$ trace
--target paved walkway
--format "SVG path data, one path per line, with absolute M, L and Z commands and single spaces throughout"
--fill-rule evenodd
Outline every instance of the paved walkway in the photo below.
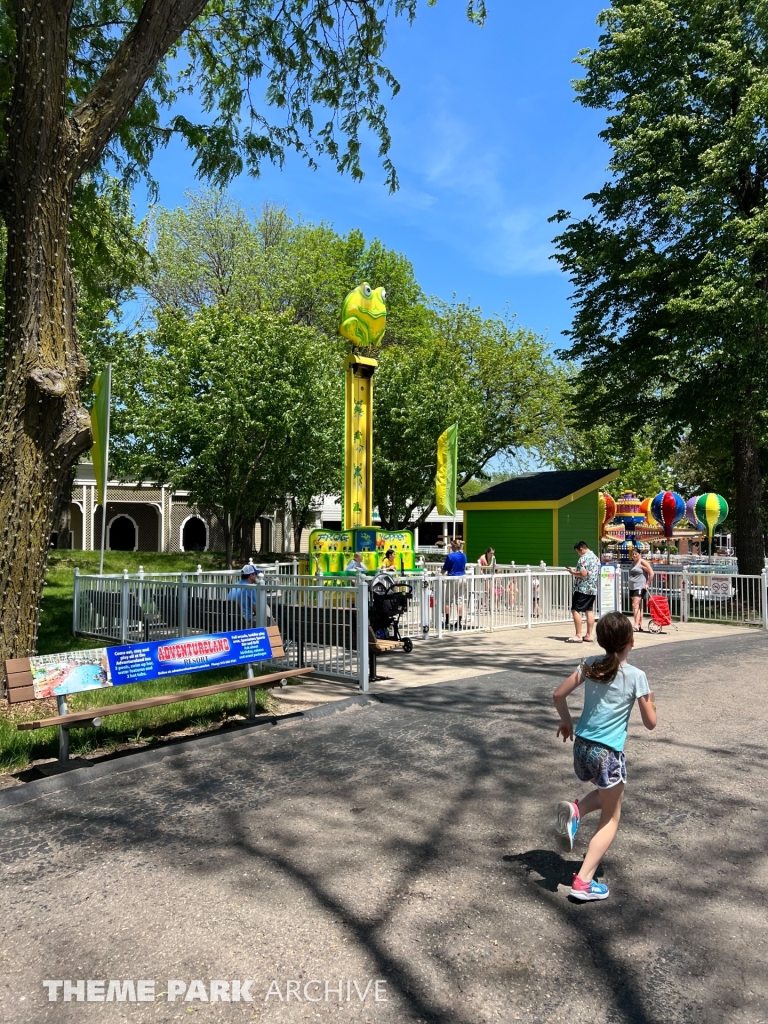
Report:
M 371 693 L 384 693 L 403 688 L 492 674 L 504 669 L 525 673 L 556 664 L 569 673 L 581 657 L 600 652 L 596 644 L 573 645 L 566 642 L 572 631 L 570 624 L 537 625 L 529 629 L 516 629 L 488 632 L 447 634 L 442 640 L 414 641 L 414 650 L 409 656 L 398 650 L 379 656 L 377 672 L 388 679 L 370 685 Z M 755 634 L 755 628 L 701 623 L 687 623 L 667 628 L 663 634 L 635 634 L 636 651 L 684 642 Z M 274 696 L 290 705 L 305 706 L 343 699 L 358 691 L 356 685 L 309 678 L 302 684 L 272 691 Z
M 572 856 L 554 853 L 551 824 L 553 801 L 580 792 L 570 769 L 570 750 L 557 741 L 550 693 L 564 671 L 557 657 L 443 684 L 395 689 L 366 706 L 317 709 L 319 717 L 196 740 L 176 748 L 148 752 L 0 795 L 0 1020 L 23 1024 L 103 1021 L 344 1021 L 377 1024 L 511 1024 L 764 1024 L 768 1020 L 766 827 L 768 823 L 768 705 L 766 700 L 768 637 L 756 632 L 641 648 L 633 659 L 648 672 L 657 694 L 661 724 L 649 735 L 635 719 L 627 742 L 630 781 L 619 837 L 602 865 L 613 895 L 603 904 L 572 905 L 564 894 L 592 828 L 585 823 Z M 154 980 L 155 1002 L 46 1002 L 42 980 Z M 248 982 L 255 1002 L 202 1002 L 198 985 L 222 980 Z M 193 1000 L 168 1002 L 169 980 L 179 981 Z

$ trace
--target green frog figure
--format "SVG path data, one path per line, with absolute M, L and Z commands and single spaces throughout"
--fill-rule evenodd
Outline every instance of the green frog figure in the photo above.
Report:
M 380 344 L 386 328 L 386 290 L 382 287 L 372 289 L 368 282 L 364 282 L 346 296 L 342 308 L 340 328 L 340 334 L 354 345 L 369 347 Z

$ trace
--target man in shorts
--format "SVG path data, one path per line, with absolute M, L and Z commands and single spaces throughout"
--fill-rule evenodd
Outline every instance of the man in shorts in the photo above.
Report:
M 595 621 L 594 606 L 598 590 L 599 573 L 600 565 L 598 557 L 589 548 L 586 542 L 581 540 L 573 548 L 579 555 L 576 567 L 568 570 L 574 578 L 574 588 L 571 608 L 575 629 L 575 636 L 567 641 L 572 643 L 593 642 Z M 582 615 L 586 615 L 586 633 L 582 639 Z

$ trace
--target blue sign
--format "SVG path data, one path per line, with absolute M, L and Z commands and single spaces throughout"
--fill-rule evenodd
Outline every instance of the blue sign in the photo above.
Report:
M 222 668 L 266 660 L 273 656 L 267 630 L 263 627 L 238 631 L 135 644 L 106 648 L 112 685 L 121 685 L 218 668 Z

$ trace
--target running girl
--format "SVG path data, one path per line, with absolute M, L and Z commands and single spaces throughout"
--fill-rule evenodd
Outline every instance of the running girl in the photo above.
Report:
M 575 729 L 574 767 L 577 777 L 584 782 L 591 782 L 596 788 L 582 800 L 558 802 L 556 830 L 559 845 L 566 852 L 572 850 L 576 833 L 583 815 L 600 810 L 600 820 L 580 869 L 574 876 L 570 896 L 581 901 L 606 899 L 609 895 L 608 886 L 594 880 L 594 873 L 617 833 L 627 773 L 623 749 L 633 703 L 637 700 L 644 726 L 651 731 L 657 725 L 656 707 L 645 673 L 626 662 L 634 643 L 633 625 L 622 613 L 612 611 L 599 620 L 596 631 L 597 641 L 606 653 L 584 659 L 578 669 L 555 690 L 553 700 L 561 720 L 557 733 L 565 741 L 574 739 L 574 729 L 566 699 L 581 683 L 585 686 L 583 710 Z

